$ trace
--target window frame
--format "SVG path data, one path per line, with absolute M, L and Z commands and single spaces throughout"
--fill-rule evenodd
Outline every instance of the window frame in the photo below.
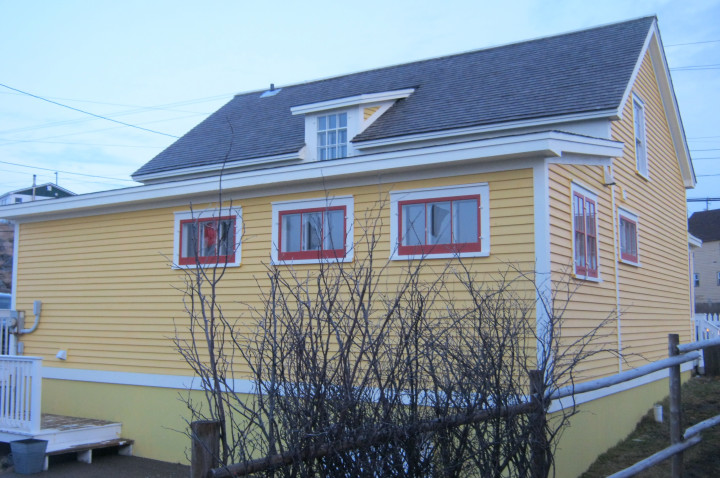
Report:
M 241 261 L 242 212 L 240 207 L 233 207 L 228 209 L 218 210 L 184 211 L 174 212 L 174 239 L 173 268 L 188 268 L 221 266 L 222 267 L 236 267 L 240 265 Z M 203 256 L 199 258 L 183 256 L 184 245 L 183 240 L 183 226 L 191 222 L 199 223 L 232 220 L 234 227 L 233 253 L 224 255 Z
M 720 271 L 716 273 L 717 277 L 717 286 L 720 286 Z
M 693 286 L 696 287 L 700 287 L 700 278 L 699 273 L 693 273 Z
M 334 111 L 316 115 L 316 136 L 317 140 L 316 149 L 316 153 L 318 161 L 325 161 L 335 159 L 341 159 L 349 156 L 349 143 L 348 118 L 349 116 L 348 111 Z M 333 144 L 329 144 L 328 139 L 331 133 L 334 133 L 335 141 Z M 332 116 L 335 120 L 335 127 L 330 129 L 330 119 Z M 339 138 L 343 131 L 346 138 L 344 142 L 340 142 Z M 320 129 L 321 120 L 325 120 L 326 128 Z M 320 137 L 323 133 L 325 136 L 324 144 L 321 144 Z M 331 149 L 335 151 L 335 155 L 331 158 L 329 154 Z M 341 125 L 341 118 L 344 117 L 344 126 Z M 344 154 L 339 153 L 341 148 L 344 148 Z M 325 152 L 325 157 L 322 156 Z
M 274 264 L 309 264 L 325 262 L 348 262 L 353 260 L 354 201 L 352 196 L 337 196 L 332 197 L 303 200 L 281 201 L 272 203 L 272 232 L 271 259 Z M 304 251 L 296 251 L 282 252 L 282 217 L 292 214 L 321 212 L 335 210 L 344 210 L 344 247 L 337 249 L 324 249 Z M 323 225 L 326 217 L 323 215 Z
M 573 183 L 571 189 L 571 229 L 573 270 L 575 278 L 591 281 L 601 281 L 600 272 L 599 236 L 598 221 L 598 195 L 588 189 Z M 585 206 L 589 201 L 594 207 L 594 219 L 593 223 L 594 231 L 594 249 L 595 269 L 590 268 L 586 265 L 580 267 L 577 260 L 578 252 L 578 245 L 577 237 L 578 231 L 584 235 L 583 247 L 584 253 L 584 263 L 588 264 L 588 243 L 586 207 Z M 579 231 L 576 226 L 576 198 L 581 198 L 583 201 L 583 217 L 584 231 Z
M 632 98 L 633 108 L 633 121 L 635 161 L 636 172 L 645 179 L 649 179 L 648 151 L 646 129 L 646 112 L 645 103 L 637 95 L 633 94 Z M 640 148 L 637 147 L 640 143 Z
M 621 262 L 637 266 L 640 266 L 639 255 L 639 220 L 638 216 L 622 208 L 618 208 L 618 242 L 619 258 Z M 634 243 L 635 255 L 630 254 L 623 251 L 624 240 L 623 229 L 622 225 L 623 221 L 630 223 L 634 226 Z
M 489 187 L 488 183 L 477 183 L 464 185 L 395 191 L 390 191 L 391 223 L 391 245 L 390 260 L 443 259 L 459 257 L 486 257 L 490 255 L 490 218 Z M 478 199 L 478 241 L 473 243 L 443 244 L 402 245 L 402 206 L 409 204 L 423 204 L 468 199 Z

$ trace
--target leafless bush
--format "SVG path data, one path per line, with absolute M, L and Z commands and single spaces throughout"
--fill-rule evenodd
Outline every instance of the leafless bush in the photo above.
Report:
M 352 262 L 326 261 L 301 270 L 282 264 L 268 265 L 266 277 L 257 279 L 261 308 L 247 307 L 255 322 L 251 332 L 242 332 L 217 301 L 216 289 L 226 272 L 221 265 L 187 270 L 186 295 L 189 330 L 178 330 L 174 344 L 200 380 L 206 396 L 202 404 L 187 400 L 193 419 L 214 419 L 222 423 L 220 460 L 226 472 L 274 476 L 443 476 L 521 477 L 549 475 L 556 439 L 575 409 L 566 409 L 551 421 L 545 420 L 549 393 L 573 380 L 578 363 L 601 350 L 590 346 L 603 324 L 571 343 L 561 340 L 562 318 L 574 288 L 569 280 L 552 284 L 512 265 L 492 278 L 475 271 L 473 259 L 390 261 L 375 256 L 383 230 L 381 220 L 365 216 Z M 254 386 L 250 395 L 234 388 L 235 378 L 249 379 Z M 535 400 L 530 400 L 530 376 L 535 377 Z M 249 370 L 249 375 L 235 376 L 242 369 Z

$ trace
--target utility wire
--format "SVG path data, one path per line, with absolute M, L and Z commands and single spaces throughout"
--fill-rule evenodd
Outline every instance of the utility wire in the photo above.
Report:
M 673 47 L 691 45 L 709 43 L 713 43 L 720 42 L 720 40 L 709 40 L 705 41 L 700 41 L 683 43 L 667 45 L 663 45 L 666 47 Z
M 4 84 L 0 83 L 0 86 L 47 102 L 85 114 L 129 127 L 153 133 L 176 138 L 180 137 L 173 135 L 145 128 L 113 119 L 76 108 L 27 92 L 14 88 Z
M 17 163 L 10 162 L 4 161 L 0 161 L 0 163 L 5 164 L 32 169 L 36 169 L 54 172 L 61 172 L 61 173 L 93 178 L 106 179 L 115 181 L 119 181 L 136 182 L 130 179 L 115 178 L 96 175 L 92 175 L 72 172 L 55 169 L 47 168 L 36 166 L 30 166 Z

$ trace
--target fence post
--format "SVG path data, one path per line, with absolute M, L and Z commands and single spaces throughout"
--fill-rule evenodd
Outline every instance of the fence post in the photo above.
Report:
M 195 421 L 191 423 L 191 478 L 205 478 L 209 475 L 210 470 L 218 466 L 220 422 L 211 420 L 206 420 L 202 421 Z
M 670 419 L 670 433 L 671 445 L 679 444 L 682 440 L 681 423 L 681 386 L 680 365 L 669 367 L 669 397 Z M 674 478 L 680 478 L 683 473 L 683 453 L 679 452 L 672 457 L 672 472 L 671 476 Z M 679 355 L 678 347 L 679 341 L 679 334 L 669 334 L 668 339 L 668 349 L 670 357 Z
M 530 370 L 529 372 L 531 401 L 537 407 L 529 414 L 530 422 L 530 441 L 531 463 L 532 467 L 531 474 L 531 478 L 545 478 L 548 476 L 550 467 L 549 458 L 549 445 L 545 431 L 546 427 L 546 412 L 544 400 L 545 390 L 543 372 L 539 370 Z

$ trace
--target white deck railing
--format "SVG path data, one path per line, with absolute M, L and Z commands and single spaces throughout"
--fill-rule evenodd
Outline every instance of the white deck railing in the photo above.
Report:
M 0 357 L 0 428 L 7 430 L 14 429 L 32 433 L 40 432 L 41 422 L 41 399 L 42 383 L 41 370 L 42 358 L 9 355 Z
M 698 341 L 716 338 L 720 335 L 720 318 L 719 314 L 696 314 L 694 318 L 696 334 L 696 340 Z

